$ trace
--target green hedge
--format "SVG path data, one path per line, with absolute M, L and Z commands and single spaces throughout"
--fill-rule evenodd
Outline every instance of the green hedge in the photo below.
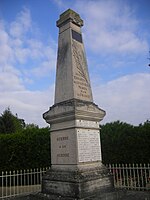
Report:
M 22 132 L 13 134 L 1 134 L 0 137 L 0 171 L 14 170 L 21 169 L 37 168 L 41 167 L 50 166 L 50 129 L 48 128 L 40 128 L 42 129 L 36 128 L 28 128 L 30 129 L 26 129 Z
M 108 123 L 102 126 L 101 129 L 101 137 L 102 151 L 102 155 L 103 163 L 150 163 L 150 121 L 143 122 L 145 123 L 138 126 L 133 126 L 129 124 L 118 121 L 115 122 L 109 123 Z
M 50 166 L 50 128 L 36 128 L 31 127 L 26 129 L 19 133 L 9 134 L 0 134 L 0 171 L 36 168 Z M 146 121 L 145 123 L 138 126 L 134 126 L 118 121 L 106 124 L 101 127 L 101 135 L 102 153 L 103 163 L 150 163 L 150 122 Z

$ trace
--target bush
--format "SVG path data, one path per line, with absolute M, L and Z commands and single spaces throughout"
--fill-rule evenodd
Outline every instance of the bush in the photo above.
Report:
M 0 171 L 14 170 L 21 169 L 37 168 L 42 167 L 50 166 L 50 129 L 48 128 L 41 128 L 41 129 L 34 127 L 36 128 L 28 128 L 20 132 L 12 134 L 1 134 L 0 137 Z
M 101 127 L 101 135 L 102 153 L 103 163 L 150 163 L 150 122 L 148 121 L 147 121 L 143 124 L 138 125 L 140 126 L 133 126 L 129 124 L 118 121 L 115 122 L 106 124 Z

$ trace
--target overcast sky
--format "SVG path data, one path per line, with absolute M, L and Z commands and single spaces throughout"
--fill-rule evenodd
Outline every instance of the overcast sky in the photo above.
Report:
M 150 119 L 150 67 L 148 67 L 148 55 L 150 44 L 150 0 L 59 0 L 0 0 L 0 113 L 9 107 L 14 114 L 17 113 L 19 118 L 24 118 L 26 123 L 35 123 L 41 127 L 47 125 L 42 118 L 42 114 L 50 108 L 54 102 L 54 93 L 55 79 L 58 33 L 58 29 L 56 26 L 56 21 L 61 13 L 70 8 L 79 13 L 84 22 L 84 26 L 82 30 L 88 65 L 92 87 L 94 102 L 107 113 L 105 118 L 102 123 L 110 122 L 118 120 L 136 125 Z

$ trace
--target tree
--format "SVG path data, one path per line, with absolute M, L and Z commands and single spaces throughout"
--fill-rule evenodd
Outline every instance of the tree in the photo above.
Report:
M 14 116 L 10 110 L 10 108 L 8 108 L 1 114 L 0 119 L 0 134 L 6 134 L 20 132 L 25 127 L 25 123 L 23 119 L 19 119 L 16 114 L 16 116 Z
M 3 171 L 15 170 L 20 169 L 26 169 L 51 166 L 50 165 L 50 135 L 50 128 L 49 127 L 45 128 L 30 128 L 24 129 L 21 133 L 7 134 L 1 134 L 0 137 L 0 172 Z
M 37 128 L 38 129 L 39 128 L 38 125 L 37 125 L 33 123 L 29 123 L 31 124 L 26 124 L 25 127 L 25 129 L 33 129 Z
M 149 158 L 150 152 L 150 122 L 148 121 L 147 121 L 143 124 L 138 125 L 140 126 L 133 126 L 129 124 L 118 121 L 110 123 L 101 126 L 101 133 L 102 153 L 103 163 L 149 163 L 150 161 L 150 156 Z

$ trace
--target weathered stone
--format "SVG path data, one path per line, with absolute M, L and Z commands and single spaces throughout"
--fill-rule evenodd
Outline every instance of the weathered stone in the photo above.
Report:
M 117 190 L 117 189 L 112 192 L 102 193 L 96 193 L 93 195 L 89 197 L 80 199 L 81 200 L 150 200 L 150 192 L 146 191 L 135 191 Z M 58 196 L 53 194 L 44 194 L 40 192 L 39 193 L 35 193 L 28 195 L 12 197 L 13 198 L 7 198 L 5 199 L 18 200 L 78 200 L 77 198 L 65 197 Z
M 93 103 L 93 99 L 87 65 L 83 41 L 80 28 L 83 24 L 83 21 L 77 13 L 69 9 L 61 15 L 57 23 L 59 30 L 58 56 L 57 61 L 56 83 L 55 90 L 55 100 L 54 104 L 43 116 L 47 123 L 51 124 L 51 162 L 52 166 L 51 168 L 42 179 L 42 193 L 47 196 L 49 195 L 62 198 L 67 199 L 80 199 L 87 198 L 94 195 L 98 192 L 105 195 L 114 190 L 112 178 L 107 169 L 102 165 L 101 148 L 99 129 L 99 121 L 101 121 L 105 115 L 105 111 L 101 109 L 95 104 Z
M 90 82 L 89 76 L 87 68 L 87 64 L 84 47 L 82 40 L 81 30 L 80 28 L 83 23 L 83 21 L 78 14 L 73 11 L 70 9 L 60 15 L 60 19 L 56 22 L 59 27 L 59 38 L 58 47 L 57 68 L 56 77 L 55 100 L 55 104 L 58 103 L 72 99 L 78 99 L 92 102 L 93 100 Z
M 90 168 L 89 170 L 68 171 L 52 170 L 54 169 L 49 170 L 43 178 L 42 191 L 43 193 L 48 194 L 53 194 L 64 197 L 69 197 L 81 199 L 92 195 L 96 192 L 98 191 L 102 193 L 107 191 L 108 192 L 112 191 L 114 189 L 112 188 L 113 182 L 112 177 L 110 173 L 106 169 L 102 164 L 101 167 Z M 110 182 L 111 179 L 111 184 Z
M 70 9 L 69 9 L 60 15 L 60 19 L 57 21 L 57 25 L 59 28 L 69 21 L 75 24 L 80 27 L 83 26 L 83 20 L 80 18 L 79 14 L 78 14 L 72 10 Z
M 72 100 L 60 103 L 52 106 L 48 112 L 44 114 L 44 118 L 45 118 L 47 122 L 51 124 L 51 147 L 52 166 L 59 168 L 70 168 L 70 170 L 79 169 L 77 168 L 83 167 L 81 163 L 84 163 L 84 167 L 91 166 L 91 163 L 87 163 L 85 166 L 85 162 L 94 162 L 101 161 L 101 154 L 99 134 L 99 122 L 103 117 L 104 111 L 98 108 L 94 103 L 81 101 L 82 100 Z M 95 162 L 94 165 L 95 167 Z

